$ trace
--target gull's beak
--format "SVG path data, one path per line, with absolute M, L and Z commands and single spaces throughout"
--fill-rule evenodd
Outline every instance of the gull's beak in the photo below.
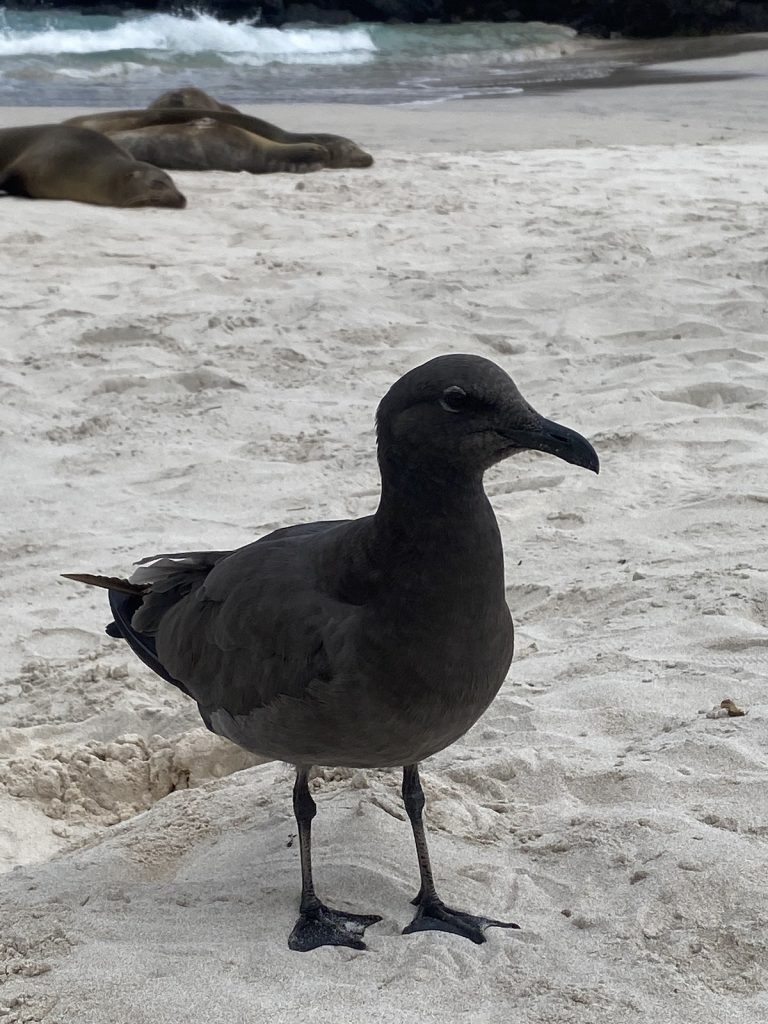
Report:
M 599 458 L 591 444 L 576 431 L 540 416 L 532 410 L 533 416 L 531 423 L 523 429 L 517 429 L 504 433 L 517 448 L 541 451 L 551 454 L 567 462 L 598 473 L 599 469 Z

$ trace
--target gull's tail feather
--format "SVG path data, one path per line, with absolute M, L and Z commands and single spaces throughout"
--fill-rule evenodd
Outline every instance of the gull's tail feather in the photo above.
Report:
M 134 583 L 126 579 L 115 577 L 109 577 L 85 573 L 63 573 L 62 577 L 93 586 L 139 596 L 143 595 L 148 589 L 147 585 Z

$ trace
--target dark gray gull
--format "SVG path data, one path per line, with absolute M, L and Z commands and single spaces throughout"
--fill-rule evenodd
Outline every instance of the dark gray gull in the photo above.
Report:
M 518 926 L 448 908 L 436 893 L 422 818 L 424 800 L 417 763 L 455 742 L 478 720 L 501 688 L 513 656 L 513 625 L 505 597 L 503 553 L 498 524 L 482 484 L 486 469 L 521 450 L 538 450 L 598 473 L 599 460 L 589 441 L 574 431 L 542 417 L 525 401 L 506 372 L 484 357 L 456 354 L 433 359 L 400 377 L 381 401 L 376 419 L 382 494 L 376 513 L 359 519 L 309 523 L 283 528 L 237 550 L 167 554 L 143 559 L 131 580 L 70 573 L 69 578 L 107 588 L 114 621 L 106 632 L 125 641 L 146 665 L 194 699 L 207 727 L 253 753 L 296 765 L 293 805 L 298 826 L 302 881 L 299 917 L 287 944 L 303 952 L 326 944 L 365 948 L 362 935 L 380 916 L 348 913 L 325 906 L 315 893 L 311 864 L 311 823 L 317 810 L 307 783 L 312 765 L 369 768 L 403 766 L 402 796 L 413 830 L 421 880 L 415 917 L 405 931 L 442 930 L 482 943 L 488 926 Z

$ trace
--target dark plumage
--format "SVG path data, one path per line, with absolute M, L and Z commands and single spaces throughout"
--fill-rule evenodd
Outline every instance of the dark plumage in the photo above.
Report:
M 310 824 L 315 808 L 306 784 L 311 764 L 369 767 L 404 766 L 403 794 L 416 839 L 421 875 L 417 916 L 406 931 L 438 927 L 483 942 L 483 928 L 498 922 L 447 909 L 435 894 L 421 819 L 423 800 L 416 764 L 455 741 L 472 726 L 497 694 L 513 657 L 513 626 L 505 598 L 502 548 L 497 522 L 481 483 L 486 468 L 518 451 L 535 448 L 597 472 L 599 459 L 584 437 L 540 416 L 526 403 L 507 374 L 490 360 L 466 354 L 436 358 L 402 376 L 381 401 L 377 421 L 382 493 L 377 513 L 360 519 L 306 524 L 282 529 L 235 551 L 174 554 L 144 559 L 130 582 L 105 578 L 115 621 L 107 631 L 124 639 L 148 666 L 196 700 L 207 727 L 253 752 L 297 765 L 294 805 L 299 825 L 302 865 L 301 915 L 288 943 L 297 950 L 333 943 L 361 947 L 364 928 L 378 918 L 349 915 L 324 907 L 313 892 L 310 863 Z M 86 583 L 99 582 L 94 576 L 74 576 Z

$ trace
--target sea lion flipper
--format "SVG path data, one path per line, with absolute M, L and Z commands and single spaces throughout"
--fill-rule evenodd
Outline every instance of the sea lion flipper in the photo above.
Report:
M 137 160 L 173 170 L 213 170 L 239 172 L 244 171 L 256 174 L 275 172 L 304 173 L 328 166 L 330 157 L 325 147 L 307 143 L 286 145 L 273 142 L 233 125 L 202 116 L 184 123 L 153 125 L 112 132 L 108 136 Z
M 16 167 L 14 163 L 0 173 L 0 192 L 4 192 L 8 195 L 31 198 L 30 194 L 27 188 L 24 176 Z

